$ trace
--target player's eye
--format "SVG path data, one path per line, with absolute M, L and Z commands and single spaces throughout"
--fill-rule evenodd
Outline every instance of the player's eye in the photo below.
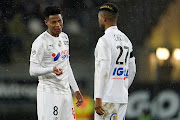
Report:
M 54 24 L 57 22 L 55 21 L 50 22 L 53 24 Z
M 59 24 L 61 21 L 62 20 L 58 20 Z

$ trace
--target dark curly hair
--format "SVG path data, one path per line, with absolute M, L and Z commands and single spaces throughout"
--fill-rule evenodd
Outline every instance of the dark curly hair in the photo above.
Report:
M 61 13 L 61 11 L 59 7 L 57 6 L 49 6 L 48 8 L 47 6 L 43 12 L 44 18 L 47 19 L 48 19 L 50 15 L 62 14 Z

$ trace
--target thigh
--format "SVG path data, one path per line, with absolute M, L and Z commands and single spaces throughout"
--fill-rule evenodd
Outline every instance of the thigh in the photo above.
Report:
M 63 105 L 63 109 L 62 113 L 61 120 L 76 120 L 75 112 L 74 107 L 72 96 L 71 94 L 67 94 L 69 95 L 65 95 L 65 99 Z
M 125 116 L 127 108 L 127 104 L 126 103 L 124 104 L 120 104 L 118 110 L 117 119 L 120 120 L 125 120 Z
M 95 118 L 95 120 L 117 120 L 117 115 L 119 104 L 113 103 L 103 103 L 103 109 L 105 110 L 105 114 L 103 115 L 98 115 L 96 112 L 94 116 Z
M 57 94 L 49 92 L 37 91 L 37 106 L 38 116 L 38 120 L 58 120 L 61 116 L 62 107 L 61 107 L 63 103 L 63 99 L 62 95 L 61 97 Z

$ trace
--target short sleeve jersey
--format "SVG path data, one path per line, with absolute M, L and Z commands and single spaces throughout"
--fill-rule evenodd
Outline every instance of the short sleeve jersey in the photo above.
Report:
M 36 38 L 37 39 L 33 42 L 31 51 L 30 60 L 32 62 L 40 64 L 41 66 L 45 68 L 48 67 L 52 67 L 52 68 L 56 66 L 57 68 L 61 68 L 63 70 L 63 74 L 62 74 L 58 76 L 54 74 L 56 73 L 50 73 L 40 76 L 38 76 L 39 80 L 39 82 L 50 86 L 58 89 L 59 90 L 63 93 L 69 93 L 70 91 L 70 89 L 68 79 L 67 66 L 69 58 L 69 40 L 67 35 L 63 32 L 60 33 L 59 37 L 55 37 L 51 35 L 46 31 L 44 32 Z
M 126 35 L 119 30 L 118 30 L 117 26 L 114 26 L 110 27 L 106 30 L 104 35 L 100 38 L 99 39 L 95 49 L 95 85 L 94 83 L 95 88 L 94 97 L 97 98 L 99 97 L 99 92 L 97 88 L 99 83 L 101 83 L 98 81 L 104 81 L 103 92 L 104 93 L 100 93 L 102 96 L 102 101 L 104 102 L 123 103 L 127 103 L 128 101 L 128 65 L 131 61 L 130 54 L 133 51 L 131 42 L 130 41 Z M 105 79 L 100 79 L 101 73 L 98 71 L 99 67 L 103 67 L 99 63 L 105 61 L 109 61 L 109 66 L 105 68 L 109 68 L 109 70 L 107 74 L 106 75 Z

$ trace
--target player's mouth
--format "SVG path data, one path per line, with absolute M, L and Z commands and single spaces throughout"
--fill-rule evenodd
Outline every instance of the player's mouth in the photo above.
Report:
M 62 30 L 59 28 L 54 30 L 57 32 L 60 32 Z

